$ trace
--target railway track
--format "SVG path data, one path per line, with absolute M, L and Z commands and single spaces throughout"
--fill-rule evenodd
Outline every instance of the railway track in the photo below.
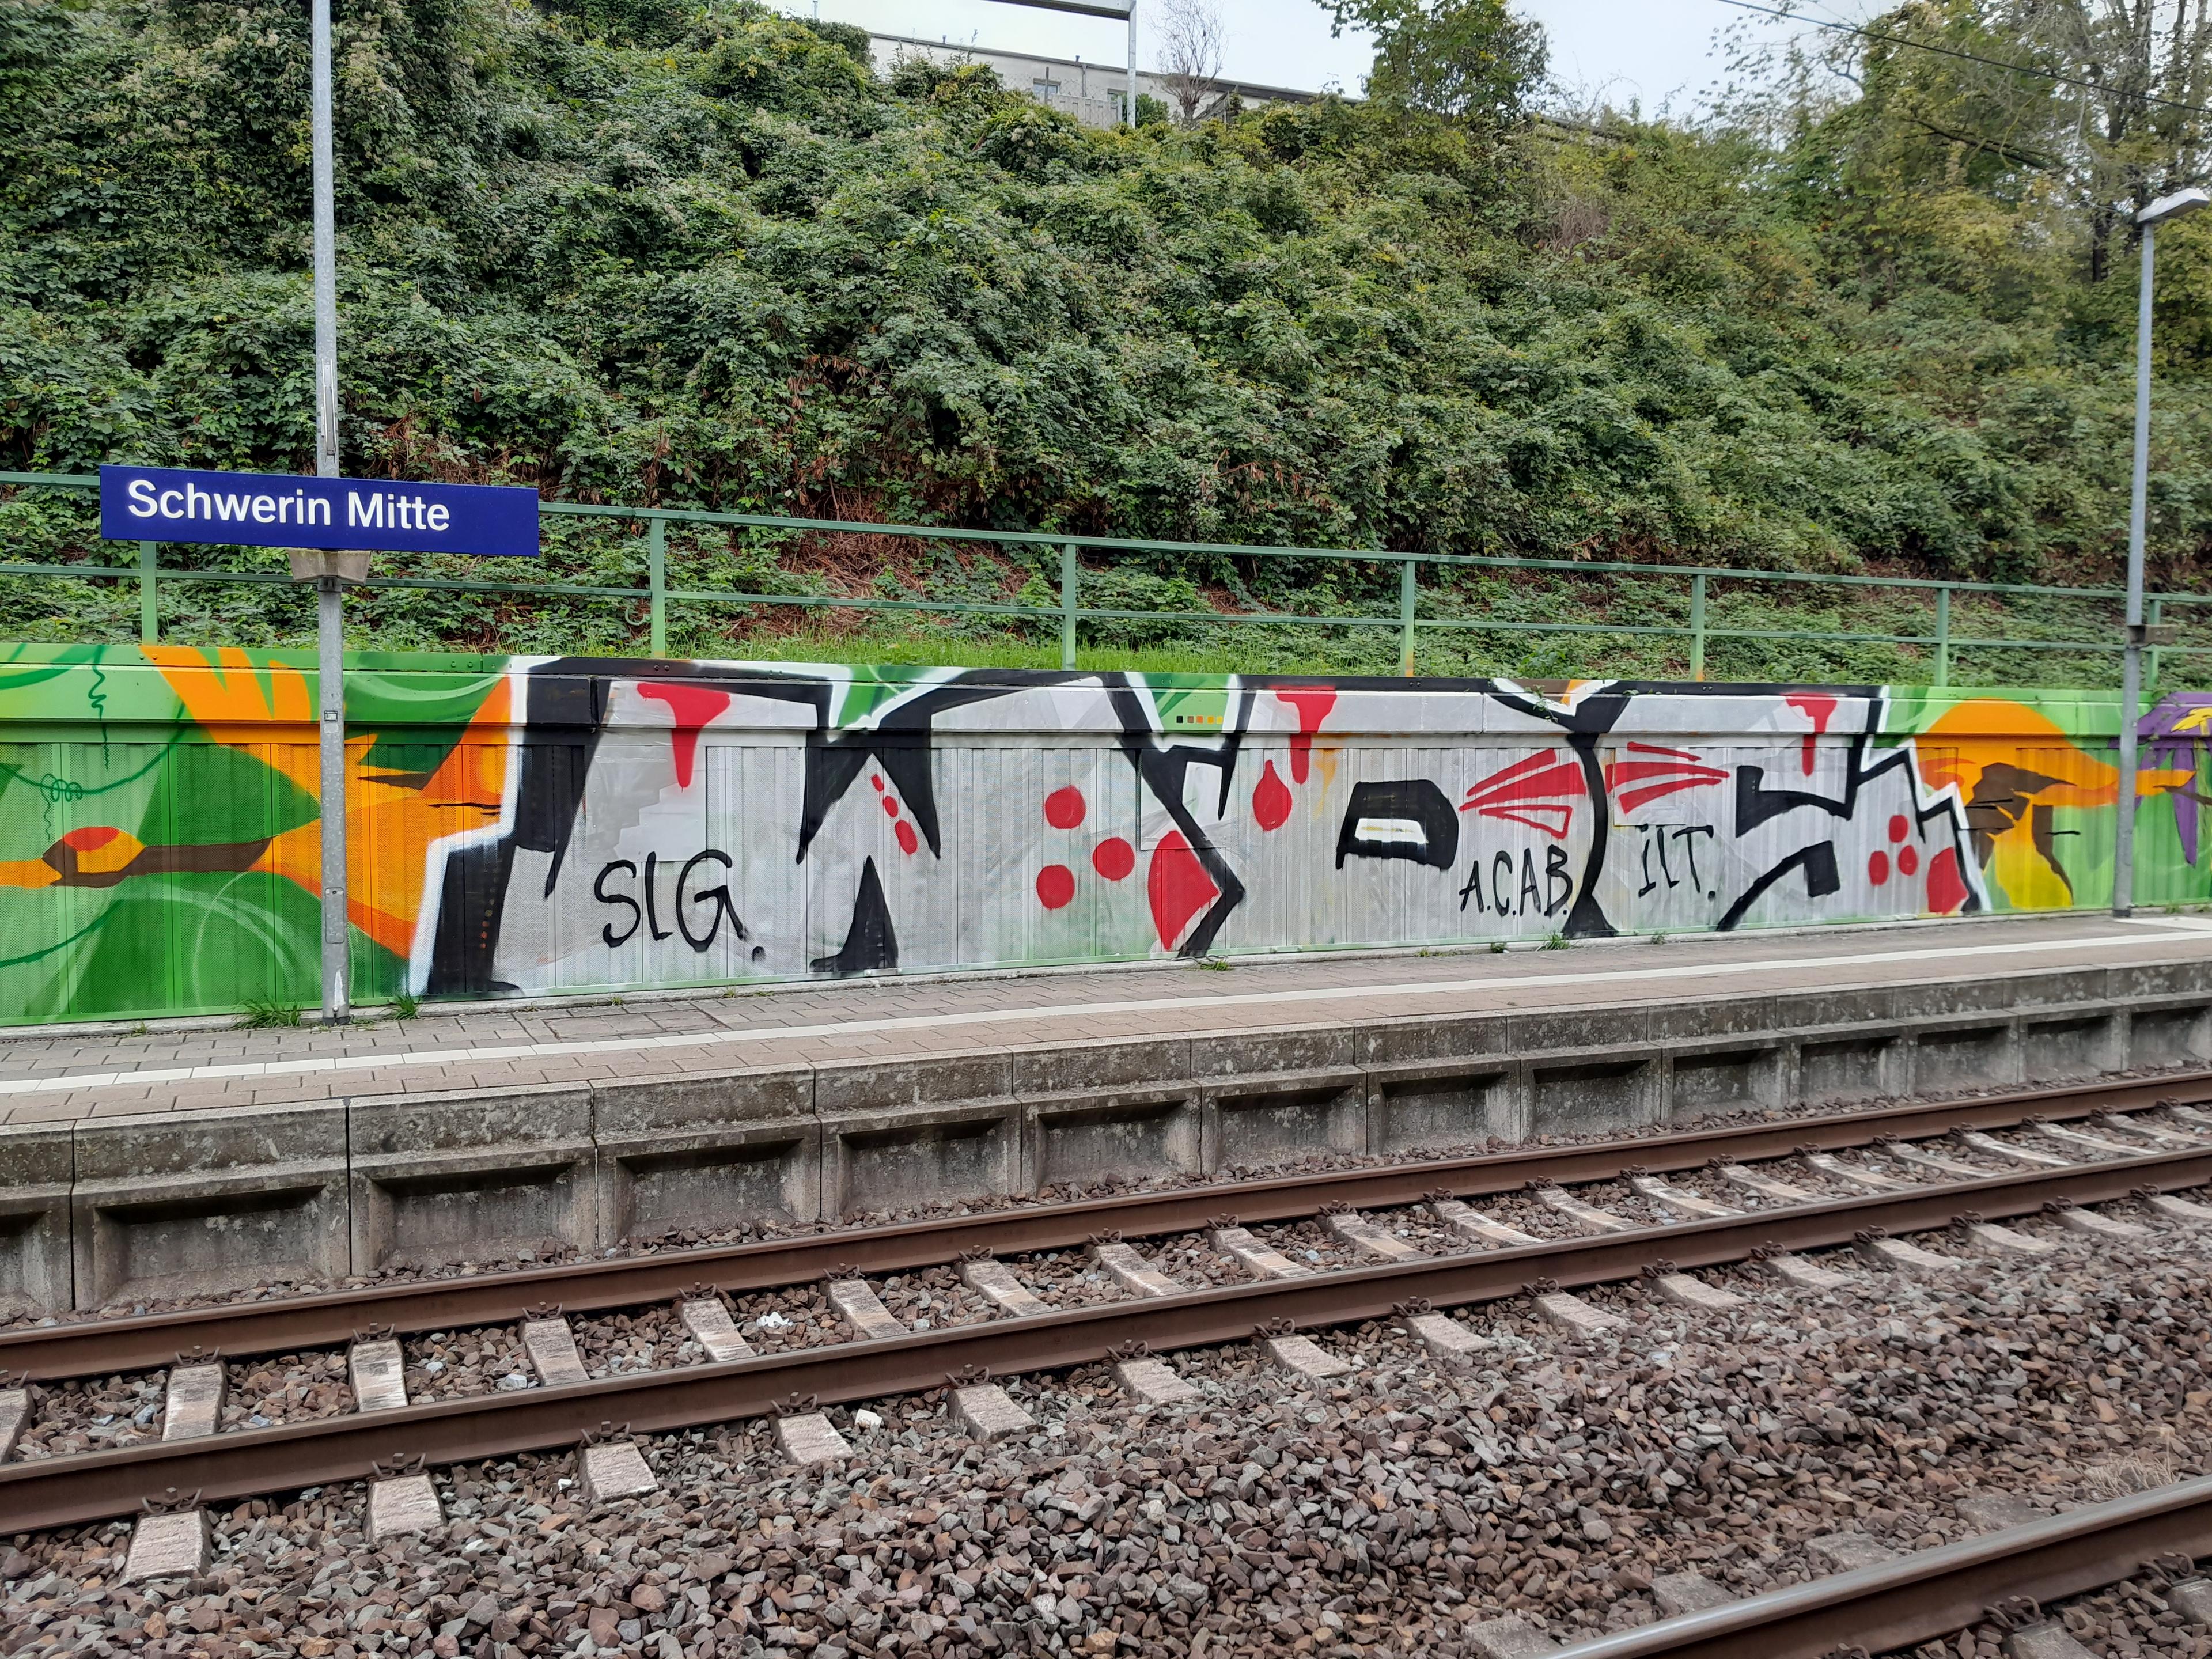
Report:
M 1901 1652 L 1988 1620 L 2023 1633 L 2047 1623 L 2043 1610 L 2052 1602 L 2153 1572 L 2171 1586 L 2194 1579 L 2194 1559 L 2212 1555 L 2212 1477 L 2185 1481 L 1757 1596 L 1718 1605 L 1559 1650 L 1558 1659 L 1824 1659 L 1853 1647 L 1872 1656 Z M 2027 1650 L 2055 1656 L 2066 1650 L 2046 1636 Z M 2212 1584 L 2198 1580 L 2199 1595 L 2212 1600 Z
M 545 1387 L 410 1404 L 305 1421 L 0 1465 L 0 1534 L 35 1531 L 125 1516 L 166 1492 L 217 1501 L 369 1477 L 401 1462 L 434 1466 L 568 1446 L 616 1423 L 646 1434 L 1084 1364 L 1213 1345 L 1405 1314 L 1449 1351 L 1450 1324 L 1429 1311 L 1534 1294 L 1571 1317 L 1575 1289 L 1655 1273 L 1681 1294 L 1696 1294 L 1691 1270 L 1764 1257 L 1779 1272 L 1819 1274 L 1798 1253 L 1849 1246 L 1909 1272 L 1946 1262 L 1887 1237 L 1961 1225 L 1979 1248 L 2026 1249 L 1999 1224 L 2057 1206 L 2075 1226 L 2113 1228 L 2086 1206 L 2212 1182 L 2212 1073 L 1725 1127 L 1662 1137 L 1125 1197 L 751 1245 L 15 1332 L 0 1335 L 0 1366 L 46 1381 L 170 1365 L 172 1410 L 179 1376 L 239 1357 L 355 1341 L 355 1352 L 397 1345 L 408 1334 L 526 1320 L 566 1363 L 539 1367 Z M 711 1358 L 704 1364 L 592 1378 L 575 1363 L 569 1315 L 679 1299 Z M 775 1353 L 748 1352 L 720 1294 L 827 1280 L 860 1340 Z M 902 1328 L 877 1302 L 867 1275 L 952 1263 L 1009 1317 L 926 1330 Z M 1086 1248 L 1128 1291 L 1124 1300 L 1053 1309 L 1024 1291 L 1020 1254 Z M 1204 1231 L 1219 1258 L 1242 1261 L 1251 1280 L 1202 1289 L 1172 1284 L 1129 1242 Z M 1315 1218 L 1369 1264 L 1316 1272 L 1287 1258 L 1253 1228 Z M 1389 1211 L 1420 1203 L 1425 1227 L 1460 1235 L 1452 1254 L 1407 1244 Z M 1503 1199 L 1526 1226 L 1549 1217 L 1566 1236 L 1538 1237 L 1468 1203 Z M 1624 1182 L 1634 1206 L 1689 1218 L 1639 1225 L 1620 1198 L 1589 1189 Z

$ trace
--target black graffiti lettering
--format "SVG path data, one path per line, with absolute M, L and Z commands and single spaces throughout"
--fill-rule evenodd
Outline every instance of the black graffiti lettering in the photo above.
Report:
M 1536 869 L 1532 851 L 1524 848 L 1522 852 L 1520 887 L 1517 896 L 1519 913 L 1525 915 L 1534 912 L 1544 911 L 1544 899 L 1538 880 Z
M 1497 912 L 1502 916 L 1510 914 L 1509 896 L 1511 887 L 1514 873 L 1512 855 L 1510 851 L 1502 850 L 1492 855 L 1490 881 L 1490 890 Z
M 1652 841 L 1648 826 L 1638 826 L 1644 831 L 1641 850 L 1641 868 L 1644 879 L 1643 886 L 1638 890 L 1637 896 L 1640 898 L 1650 895 L 1658 886 L 1658 878 L 1653 876 L 1651 871 Z
M 634 878 L 637 873 L 637 866 L 628 860 L 617 860 L 602 867 L 594 882 L 593 894 L 602 903 L 627 907 L 631 914 L 629 928 L 617 936 L 612 923 L 603 926 L 602 937 L 609 949 L 618 948 L 635 935 L 642 920 L 638 902 L 626 894 L 608 892 L 606 889 L 607 879 L 617 871 L 625 872 Z
M 1467 881 L 1459 890 L 1460 908 L 1464 912 L 1471 896 L 1479 914 L 1488 914 L 1481 885 L 1482 859 L 1479 854 L 1471 862 Z
M 692 857 L 681 869 L 675 887 L 677 927 L 695 952 L 704 952 L 714 943 L 726 914 L 738 941 L 749 937 L 726 884 L 719 884 L 687 897 L 687 885 L 696 868 L 708 860 L 718 861 L 725 869 L 733 868 L 733 861 L 726 853 L 710 848 Z M 691 904 L 712 902 L 711 921 L 703 937 L 694 934 L 688 922 L 688 908 Z
M 1665 827 L 1657 828 L 1656 834 L 1647 828 L 1646 847 L 1656 846 L 1662 878 L 1670 890 L 1679 884 L 1678 878 L 1674 874 L 1667 856 Z
M 1574 885 L 1569 869 L 1569 862 L 1565 847 L 1555 844 L 1547 847 L 1544 874 L 1549 895 L 1545 908 L 1547 917 L 1554 915 L 1565 908 L 1573 896 Z
M 643 876 L 643 886 L 647 927 L 654 941 L 666 940 L 673 935 L 660 926 L 657 911 L 657 896 L 655 890 L 656 854 L 649 852 L 646 857 Z
M 1673 837 L 1683 849 L 1688 866 L 1687 880 L 1694 891 L 1704 891 L 1704 884 L 1699 877 L 1695 858 L 1696 837 L 1701 836 L 1711 837 L 1717 836 L 1716 827 L 1710 825 L 1684 825 L 1673 830 Z

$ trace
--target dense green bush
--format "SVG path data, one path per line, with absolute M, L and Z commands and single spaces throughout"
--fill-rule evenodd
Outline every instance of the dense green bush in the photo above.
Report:
M 1776 148 L 1737 132 L 1618 125 L 1603 138 L 1333 99 L 1183 128 L 1093 132 L 1000 87 L 988 70 L 909 63 L 878 79 L 858 31 L 793 21 L 750 3 L 700 11 L 665 0 L 338 0 L 337 100 L 345 465 L 349 471 L 530 483 L 562 497 L 1152 537 L 2079 580 L 2109 579 L 2125 510 L 2128 313 L 1996 186 L 1908 227 L 1912 274 L 1875 283 L 1847 208 L 1867 190 L 1821 161 L 1840 126 Z M 107 458 L 293 469 L 311 459 L 305 11 L 288 0 L 15 0 L 0 10 L 0 466 L 74 470 Z M 1200 570 L 1162 559 L 1115 577 L 1121 609 L 1169 608 L 1203 592 L 1263 605 L 1389 609 L 1390 572 L 1278 562 Z M 2163 387 L 2155 545 L 2168 578 L 2184 579 L 2212 523 L 2200 443 L 2212 406 L 2185 364 Z M 486 601 L 417 596 L 375 613 L 396 640 L 489 644 L 539 631 Z M 853 587 L 737 543 L 699 550 L 685 580 Z M 884 575 L 879 592 L 1051 592 L 1052 577 L 966 562 Z M 557 574 L 635 581 L 633 532 L 617 526 L 556 546 Z M 23 584 L 0 599 L 0 629 L 65 624 L 73 599 Z M 0 506 L 10 554 L 69 556 L 69 534 Z M 2212 264 L 2178 231 L 2172 308 L 2212 283 Z M 585 606 L 593 635 L 628 636 L 635 605 Z M 224 602 L 290 628 L 289 600 L 252 591 Z M 1135 621 L 1098 635 L 1141 647 L 1164 636 Z M 108 599 L 83 599 L 87 629 L 109 629 Z M 543 625 L 572 637 L 580 611 Z

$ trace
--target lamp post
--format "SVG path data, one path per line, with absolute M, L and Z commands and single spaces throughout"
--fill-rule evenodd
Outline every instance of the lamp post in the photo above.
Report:
M 2128 560 L 2112 906 L 2116 917 L 2130 916 L 2133 907 L 2134 834 L 2136 804 L 2138 706 L 2142 683 L 2142 652 L 2147 641 L 2144 618 L 2144 576 L 2150 410 L 2151 338 L 2155 232 L 2157 226 L 2212 204 L 2212 194 L 2192 187 L 2157 198 L 2134 216 L 2142 237 L 2136 354 L 2136 416 Z
M 321 906 L 319 982 L 322 1018 L 326 1024 L 344 1024 L 349 1018 L 345 795 L 345 737 L 343 650 L 343 586 L 341 555 L 308 552 L 293 557 L 295 580 L 313 579 L 317 588 Z M 339 476 L 334 209 L 331 0 L 311 0 L 311 108 L 313 291 L 314 325 L 317 471 L 325 478 Z M 365 558 L 353 562 L 365 570 Z

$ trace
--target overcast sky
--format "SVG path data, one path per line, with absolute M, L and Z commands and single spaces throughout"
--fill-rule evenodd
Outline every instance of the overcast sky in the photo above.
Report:
M 1618 106 L 1638 99 L 1648 113 L 1671 100 L 1677 112 L 1686 112 L 1721 75 L 1721 61 L 1712 54 L 1715 31 L 1748 15 L 1716 0 L 1516 0 L 1518 9 L 1543 21 L 1551 38 L 1554 72 L 1565 84 L 1605 94 Z M 1125 27 L 1115 21 L 1036 9 L 995 0 L 818 0 L 821 15 L 880 32 L 1117 64 L 1126 57 Z M 1334 86 L 1356 93 L 1372 55 L 1367 42 L 1358 38 L 1332 39 L 1326 12 L 1307 0 L 1218 0 L 1227 30 L 1224 73 L 1240 80 L 1308 89 Z M 1832 0 L 1816 11 L 1851 20 L 1863 17 L 1875 0 Z M 1141 65 L 1154 68 L 1156 55 L 1141 42 L 1145 0 L 1139 0 Z M 786 10 L 809 15 L 817 0 L 781 0 Z

